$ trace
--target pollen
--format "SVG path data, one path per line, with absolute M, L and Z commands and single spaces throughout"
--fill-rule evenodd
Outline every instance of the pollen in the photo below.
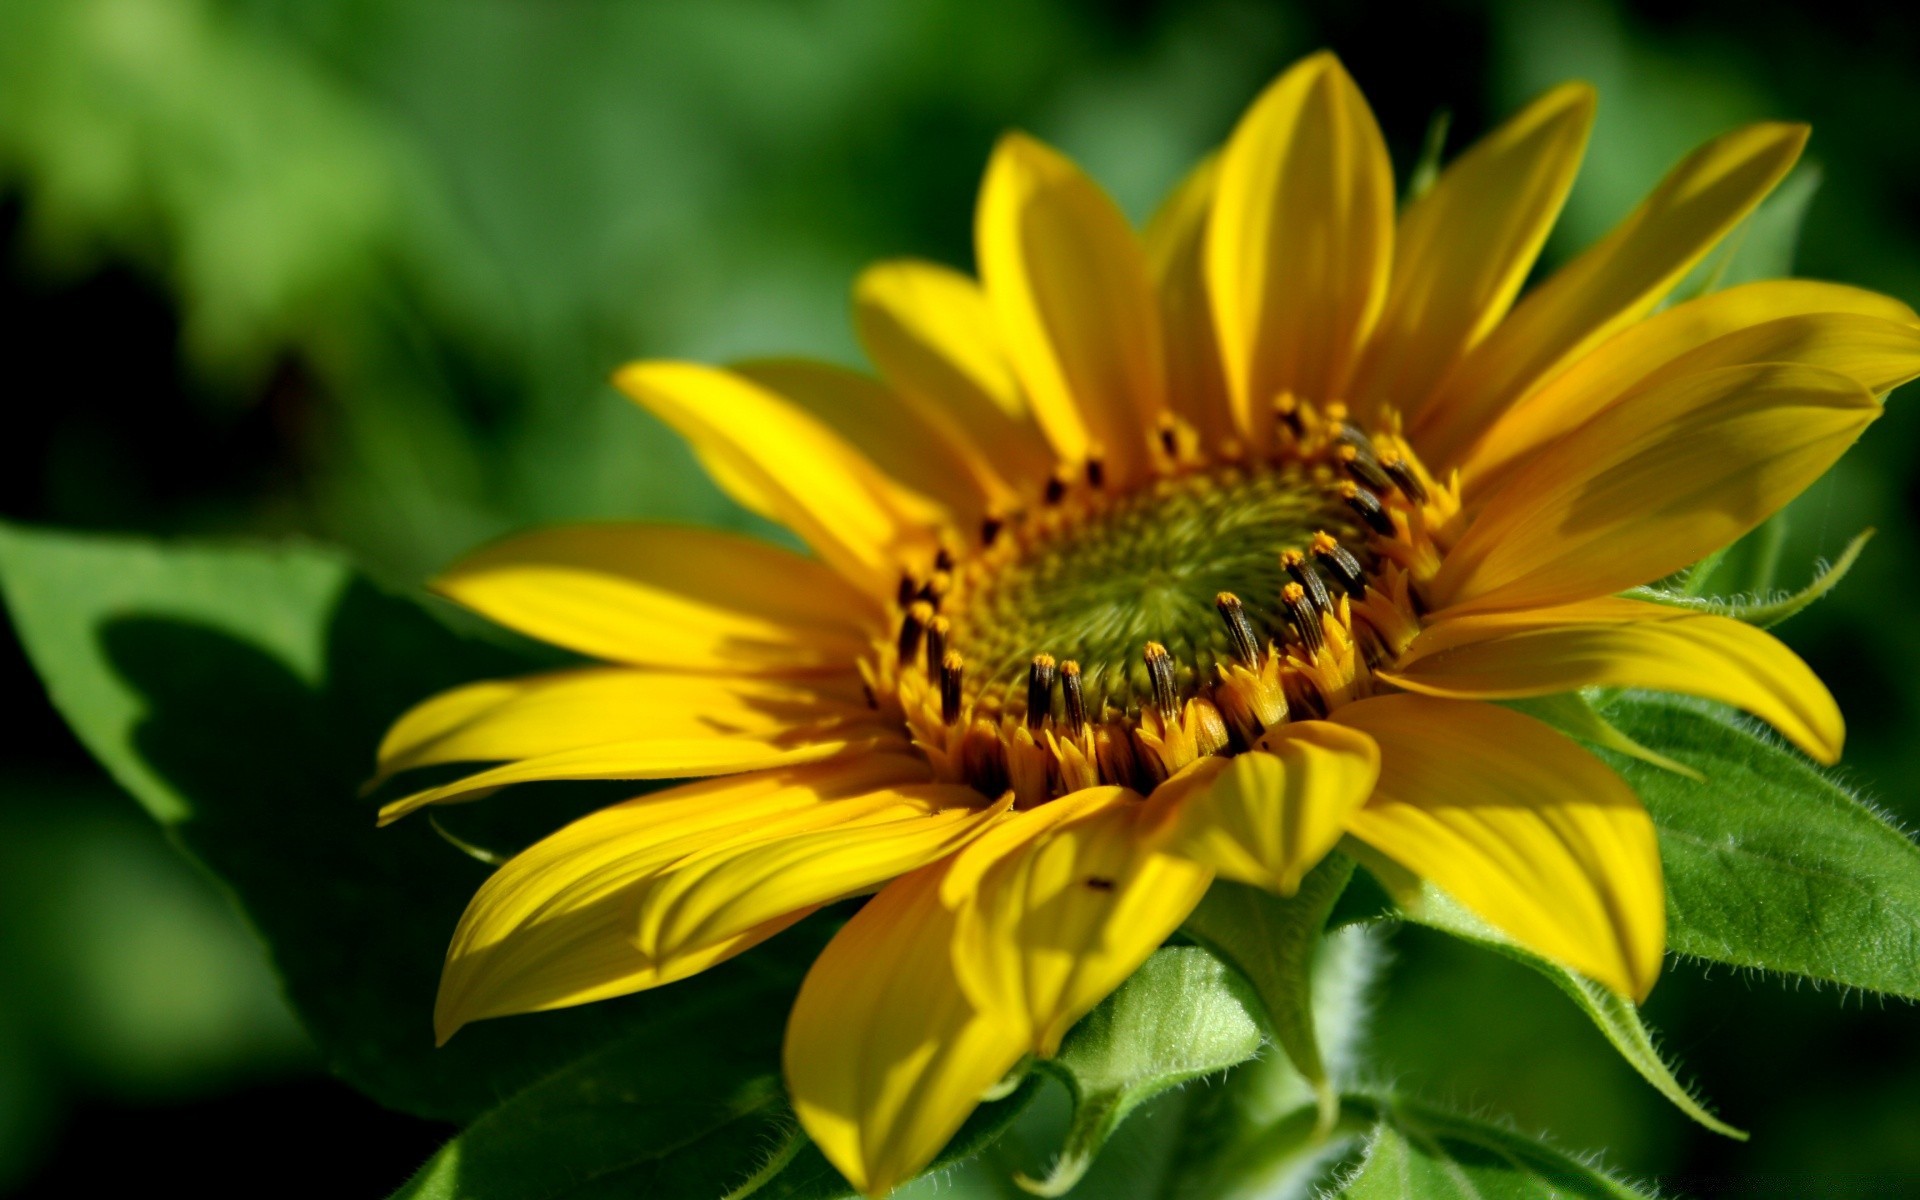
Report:
M 1117 783 L 1144 793 L 1203 757 L 1240 753 L 1284 720 L 1318 716 L 1371 692 L 1374 667 L 1401 652 L 1420 625 L 1415 583 L 1441 559 L 1457 507 L 1454 490 L 1431 479 L 1399 437 L 1391 414 L 1370 432 L 1351 422 L 1345 408 L 1284 394 L 1275 401 L 1275 445 L 1260 454 L 1237 442 L 1205 449 L 1193 430 L 1165 421 L 1155 433 L 1153 473 L 1143 481 L 1116 480 L 1096 447 L 1083 461 L 1056 465 L 1026 505 L 986 517 L 971 545 L 944 549 L 924 571 L 903 579 L 894 633 L 862 666 L 880 708 L 898 715 L 941 776 L 996 797 L 1010 788 L 1022 809 L 1088 786 Z

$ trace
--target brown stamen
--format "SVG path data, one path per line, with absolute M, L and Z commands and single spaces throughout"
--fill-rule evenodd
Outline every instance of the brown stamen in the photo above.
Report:
M 1064 713 L 1069 733 L 1077 738 L 1085 727 L 1086 717 L 1080 667 L 1075 660 L 1067 660 L 1059 664 L 1059 675 L 1063 698 Z
M 1296 583 L 1289 583 L 1282 588 L 1281 599 L 1296 630 L 1310 657 L 1317 656 L 1324 644 L 1324 632 L 1321 626 L 1320 612 L 1311 605 L 1304 588 Z
M 1326 531 L 1318 531 L 1310 544 L 1310 549 L 1317 561 L 1335 577 L 1349 594 L 1356 597 L 1363 596 L 1366 585 L 1366 575 L 1359 561 Z
M 1385 491 L 1392 488 L 1393 482 L 1370 453 L 1351 443 L 1341 444 L 1336 453 L 1336 457 L 1344 469 L 1357 481 L 1376 491 Z
M 1393 523 L 1376 494 L 1352 482 L 1340 484 L 1339 494 L 1362 520 L 1378 534 L 1388 537 L 1395 536 L 1397 532 Z
M 1428 492 L 1409 462 L 1399 455 L 1391 455 L 1380 460 L 1381 467 L 1405 497 L 1414 504 L 1425 504 L 1428 498 Z
M 1284 424 L 1296 439 L 1303 437 L 1305 432 L 1304 424 L 1296 397 L 1290 392 L 1282 392 L 1274 401 L 1274 412 L 1279 421 Z
M 1027 698 L 1026 724 L 1029 730 L 1037 732 L 1047 717 L 1051 715 L 1052 691 L 1056 675 L 1056 662 L 1049 654 L 1039 654 L 1030 663 Z
M 1050 506 L 1059 504 L 1065 497 L 1070 481 L 1070 477 L 1064 477 L 1065 467 L 1057 469 L 1049 478 L 1045 486 L 1043 497 L 1045 503 Z
M 1260 655 L 1260 644 L 1245 613 L 1243 605 L 1239 598 L 1231 592 L 1220 592 L 1215 599 L 1215 604 L 1226 627 L 1231 650 L 1238 661 L 1249 668 L 1257 667 Z
M 1154 707 L 1164 722 L 1170 724 L 1177 718 L 1179 711 L 1179 699 L 1176 687 L 1172 659 L 1164 646 L 1156 642 L 1148 642 L 1143 650 L 1152 688 Z
M 898 659 L 903 663 L 911 660 L 920 648 L 921 639 L 927 624 L 934 617 L 932 606 L 925 601 L 914 601 L 903 616 L 898 638 Z
M 1333 608 L 1331 597 L 1321 576 L 1308 562 L 1305 555 L 1297 550 L 1290 549 L 1281 553 L 1280 559 L 1281 565 L 1293 581 L 1304 589 L 1308 599 L 1319 612 L 1332 612 Z
M 964 670 L 964 658 L 957 652 L 948 652 L 941 661 L 940 687 L 943 724 L 951 726 L 958 722 L 961 709 L 961 694 Z
M 951 628 L 950 620 L 943 616 L 934 616 L 927 623 L 925 654 L 925 668 L 929 680 L 936 680 L 940 677 L 941 667 L 947 653 L 948 636 Z

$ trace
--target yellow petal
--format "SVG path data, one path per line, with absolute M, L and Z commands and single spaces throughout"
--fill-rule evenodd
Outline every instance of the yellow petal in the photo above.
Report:
M 932 557 L 928 513 L 840 436 L 815 417 L 775 393 L 732 372 L 690 363 L 640 361 L 621 368 L 613 379 L 619 387 L 686 438 L 717 481 L 741 503 L 788 527 L 852 582 L 878 598 L 891 595 L 898 583 L 903 563 Z
M 971 786 L 915 783 L 862 797 L 858 812 L 826 828 L 791 831 L 772 826 L 752 834 L 752 840 L 716 844 L 683 857 L 636 889 L 635 948 L 664 969 L 676 959 L 728 941 L 781 915 L 867 892 L 892 879 L 953 853 L 1005 814 L 1013 796 L 991 804 Z
M 804 359 L 763 359 L 734 364 L 733 371 L 783 397 L 819 418 L 902 488 L 926 496 L 962 530 L 976 529 L 989 508 L 1004 509 L 1013 493 L 953 431 L 950 422 L 937 425 L 879 381 L 846 368 Z
M 855 324 L 863 346 L 885 380 L 931 422 L 946 421 L 1019 494 L 1030 497 L 1043 485 L 1054 465 L 1053 450 L 1034 421 L 996 328 L 994 312 L 974 280 L 942 265 L 913 260 L 894 260 L 870 266 L 855 284 Z
M 391 727 L 376 755 L 381 777 L 425 766 L 457 762 L 502 761 L 632 739 L 638 732 L 653 737 L 768 736 L 867 716 L 856 676 L 820 677 L 805 683 L 759 678 L 653 672 L 618 668 L 584 668 L 466 685 L 437 695 L 411 708 Z
M 1770 634 L 1737 620 L 1625 599 L 1525 612 L 1531 627 L 1503 630 L 1490 621 L 1477 639 L 1445 629 L 1446 620 L 1429 629 L 1447 644 L 1431 649 L 1426 632 L 1414 640 L 1400 666 L 1379 676 L 1409 691 L 1440 697 L 1495 700 L 1542 696 L 1592 686 L 1643 688 L 1699 696 L 1736 706 L 1766 721 L 1817 760 L 1830 764 L 1839 759 L 1845 725 L 1830 693 L 1807 665 Z M 1590 609 L 1599 609 L 1600 622 L 1583 620 Z
M 861 1193 L 878 1198 L 917 1174 L 935 1157 L 985 1095 L 1013 1068 L 1028 1048 L 1021 1029 L 979 1009 L 960 987 L 953 970 L 954 915 L 939 899 L 948 864 L 937 863 L 894 881 L 863 907 L 824 950 L 804 981 L 788 1021 L 784 1068 L 796 1115 L 821 1152 Z
M 1399 695 L 1364 700 L 1337 710 L 1333 719 L 1367 733 L 1379 746 L 1382 766 L 1373 801 L 1350 819 L 1354 836 L 1440 888 L 1526 948 L 1637 1000 L 1646 997 L 1658 973 L 1665 944 L 1665 897 L 1653 822 L 1625 783 L 1573 741 L 1532 718 L 1494 705 Z
M 908 745 L 900 734 L 875 725 L 817 739 L 792 741 L 782 738 L 720 737 L 637 739 L 590 745 L 511 762 L 438 786 L 413 793 L 382 806 L 378 822 L 384 826 L 429 805 L 477 800 L 492 791 L 509 785 L 558 780 L 676 780 L 751 772 L 842 757 L 905 751 Z
M 1487 336 L 1509 310 L 1560 211 L 1583 156 L 1595 109 L 1595 91 L 1584 83 L 1568 83 L 1551 90 L 1461 155 L 1401 217 L 1395 237 L 1391 287 L 1348 400 L 1363 414 L 1391 404 L 1407 415 L 1419 412 L 1431 392 L 1462 354 Z
M 538 639 L 595 657 L 645 666 L 758 674 L 850 670 L 884 620 L 883 609 L 822 564 L 756 540 L 711 530 L 638 524 L 558 526 L 507 538 L 466 557 L 433 583 L 436 590 L 491 620 Z
M 1461 465 L 1467 485 L 1482 491 L 1496 485 L 1514 465 L 1629 394 L 1681 375 L 1716 367 L 1756 363 L 1801 363 L 1840 372 L 1878 395 L 1920 374 L 1920 318 L 1898 301 L 1856 288 L 1798 280 L 1774 280 L 1748 284 L 1691 300 L 1626 329 L 1577 362 L 1500 419 Z
M 1768 123 L 1746 127 L 1713 140 L 1684 159 L 1625 220 L 1600 241 L 1526 297 L 1499 327 L 1451 371 L 1413 425 L 1416 443 L 1430 466 L 1454 465 L 1498 417 L 1544 380 L 1621 328 L 1649 313 L 1676 283 L 1773 189 L 1797 159 L 1807 137 L 1806 126 Z
M 1120 485 L 1141 477 L 1147 462 L 1148 440 L 1165 408 L 1159 320 L 1141 245 L 1117 207 L 1094 182 L 1062 155 L 1024 135 L 1010 133 L 996 146 L 982 185 L 976 220 L 976 249 L 982 281 L 1006 347 L 1037 420 L 1061 458 L 1077 463 L 1097 451 L 1109 476 Z
M 1069 1028 L 1127 977 L 1185 919 L 1211 882 L 1212 870 L 1163 850 L 1167 803 L 1146 802 L 1125 788 L 1101 787 L 1077 792 L 1003 820 L 960 853 L 943 887 L 943 898 L 959 911 L 954 961 L 963 986 L 980 1006 L 1023 1031 L 1033 1051 L 1051 1057 Z
M 1735 540 L 1786 503 L 1822 474 L 1880 413 L 1879 404 L 1858 382 L 1815 367 L 1764 365 L 1715 369 L 1674 379 L 1628 397 L 1536 455 L 1484 504 L 1425 592 L 1435 608 L 1486 609 L 1549 606 L 1615 593 L 1666 575 Z
M 679 860 L 710 847 L 823 828 L 887 805 L 865 798 L 927 776 L 925 765 L 905 756 L 873 756 L 686 785 L 600 810 L 555 832 L 510 860 L 483 884 L 458 924 L 448 954 L 435 1013 L 436 1031 L 443 1042 L 465 1023 L 490 1017 L 570 1006 L 659 986 L 736 954 L 806 915 L 806 907 L 783 913 L 664 965 L 643 957 L 633 943 L 636 889 Z
M 1387 294 L 1393 251 L 1394 198 L 1391 169 L 1382 137 L 1363 96 L 1333 54 L 1320 52 L 1291 67 L 1258 98 L 1242 119 L 1224 149 L 1207 236 L 1206 271 L 1227 379 L 1242 421 L 1257 447 L 1268 444 L 1276 395 L 1289 391 L 1317 401 L 1342 399 L 1355 362 Z
M 1211 757 L 1163 785 L 1177 811 L 1168 848 L 1211 867 L 1224 877 L 1292 896 L 1302 877 L 1330 851 L 1346 831 L 1348 817 L 1369 798 L 1379 769 L 1379 751 L 1365 734 L 1330 722 L 1309 720 L 1282 724 L 1269 731 L 1253 749 L 1230 760 Z
M 1168 403 L 1173 412 L 1193 426 L 1207 448 L 1218 451 L 1233 441 L 1245 446 L 1246 432 L 1239 428 L 1225 380 L 1205 277 L 1205 235 L 1218 172 L 1218 156 L 1210 156 L 1184 179 L 1152 219 L 1144 235 L 1149 268 L 1159 298 L 1167 357 Z

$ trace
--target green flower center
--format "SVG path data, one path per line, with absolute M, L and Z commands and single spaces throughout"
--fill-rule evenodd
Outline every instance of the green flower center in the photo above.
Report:
M 1023 705 L 1030 663 L 1040 653 L 1079 663 L 1088 710 L 1135 711 L 1152 690 L 1142 651 L 1148 642 L 1162 643 L 1171 655 L 1181 690 L 1190 695 L 1229 654 L 1228 637 L 1215 600 L 1224 591 L 1240 597 L 1257 637 L 1280 640 L 1286 619 L 1280 595 L 1289 578 L 1280 561 L 1284 550 L 1304 550 L 1318 529 L 1358 544 L 1362 532 L 1324 467 L 1288 464 L 1255 471 L 1234 467 L 1164 479 L 1124 496 L 1097 499 L 1081 517 L 1022 537 L 1006 560 L 986 563 L 945 608 L 953 623 L 951 645 L 965 654 L 970 686 L 983 700 L 998 696 L 1016 712 Z

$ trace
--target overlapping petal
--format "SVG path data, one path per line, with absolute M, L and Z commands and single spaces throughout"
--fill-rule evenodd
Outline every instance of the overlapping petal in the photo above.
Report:
M 944 266 L 916 260 L 892 260 L 869 267 L 857 280 L 853 299 L 856 328 L 864 348 L 886 381 L 931 423 L 947 422 L 1012 488 L 1029 497 L 1040 489 L 1053 465 L 1053 450 L 1035 423 L 1000 338 L 992 309 L 976 281 Z
M 1007 351 L 1037 420 L 1061 458 L 1075 464 L 1097 453 L 1107 474 L 1119 485 L 1139 479 L 1147 464 L 1148 440 L 1166 409 L 1160 323 L 1142 246 L 1115 205 L 1078 167 L 1053 150 L 1022 134 L 1009 134 L 996 147 L 983 181 L 976 219 L 976 250 L 982 282 Z
M 931 499 L 952 523 L 963 529 L 974 529 L 988 510 L 1005 508 L 1012 493 L 970 445 L 954 433 L 951 423 L 931 420 L 880 381 L 846 368 L 807 359 L 756 359 L 733 365 L 733 371 L 816 416 L 868 460 L 881 468 L 896 485 Z
M 1461 465 L 1466 485 L 1481 492 L 1498 485 L 1516 465 L 1626 396 L 1683 375 L 1719 367 L 1766 363 L 1797 363 L 1837 371 L 1879 395 L 1920 374 L 1920 320 L 1903 304 L 1864 290 L 1816 282 L 1783 280 L 1752 283 L 1689 301 L 1628 328 L 1562 373 L 1501 419 Z
M 1461 355 L 1486 337 L 1510 309 L 1565 201 L 1584 153 L 1597 99 L 1591 86 L 1573 82 L 1551 90 L 1465 152 L 1402 215 L 1396 232 L 1390 290 L 1348 399 L 1360 414 L 1373 414 L 1384 404 L 1415 413 Z
M 927 778 L 925 765 L 905 755 L 891 755 L 798 767 L 688 785 L 609 807 L 568 825 L 509 860 L 478 890 L 453 935 L 436 1007 L 435 1024 L 441 1042 L 470 1021 L 513 1013 L 559 1008 L 637 991 L 685 977 L 756 944 L 804 916 L 819 899 L 780 913 L 757 908 L 758 923 L 708 927 L 708 937 L 667 960 L 643 956 L 635 945 L 637 891 L 690 855 L 829 829 L 897 803 L 896 792 Z
M 1615 593 L 1666 575 L 1737 539 L 1817 479 L 1880 413 L 1878 402 L 1856 381 L 1831 371 L 1806 366 L 1766 365 L 1715 369 L 1676 378 L 1633 394 L 1537 454 L 1486 502 L 1427 589 L 1435 607 L 1473 610 L 1551 606 Z
M 1205 276 L 1205 237 L 1219 167 L 1218 157 L 1210 157 L 1188 174 L 1155 214 L 1144 235 L 1150 272 L 1158 295 L 1165 337 L 1168 402 L 1174 412 L 1194 428 L 1206 450 L 1217 453 L 1235 444 L 1245 445 L 1246 432 L 1239 427 L 1224 375 Z
M 1796 161 L 1808 135 L 1806 126 L 1765 122 L 1728 133 L 1695 151 L 1670 172 L 1640 206 L 1608 235 L 1529 294 L 1485 340 L 1452 370 L 1411 426 L 1428 466 L 1442 470 L 1457 463 L 1494 421 L 1530 391 L 1616 331 L 1650 313 L 1677 282 L 1770 192 Z
M 1665 898 L 1654 827 L 1630 787 L 1569 738 L 1522 714 L 1488 704 L 1399 695 L 1364 700 L 1337 710 L 1332 719 L 1368 734 L 1380 748 L 1381 769 L 1373 800 L 1350 819 L 1351 834 L 1406 869 L 1427 879 L 1525 947 L 1637 1000 L 1645 997 L 1658 974 L 1665 943 Z
M 1368 800 L 1379 771 L 1379 750 L 1363 732 L 1324 721 L 1296 721 L 1274 727 L 1254 748 L 1232 759 L 1207 758 L 1163 785 L 1155 799 L 1175 810 L 1168 848 L 1213 868 L 1220 876 L 1290 895 L 1297 891 L 1301 879 L 1344 835 L 1349 817 Z
M 717 845 L 688 854 L 639 889 L 634 943 L 643 956 L 665 964 L 797 910 L 853 895 L 949 855 L 1000 819 L 1012 802 L 1011 792 L 991 805 L 970 786 L 932 783 L 903 786 L 861 798 L 862 811 L 828 828 L 789 833 L 772 826 L 750 843 Z
M 1394 200 L 1391 170 L 1383 139 L 1363 96 L 1333 54 L 1321 52 L 1293 66 L 1257 99 L 1236 127 L 1222 155 L 1205 247 L 1207 276 L 1227 379 L 1242 423 L 1258 446 L 1266 446 L 1272 425 L 1272 402 L 1283 391 L 1321 402 L 1343 398 L 1352 369 L 1386 298 L 1393 255 Z
M 1400 664 L 1381 677 L 1407 690 L 1442 697 L 1495 700 L 1540 696 L 1592 686 L 1632 687 L 1694 695 L 1733 705 L 1763 719 L 1821 763 L 1839 760 L 1845 725 L 1830 692 L 1808 666 L 1772 635 L 1737 620 L 1621 598 L 1610 598 L 1562 607 L 1461 618 L 1469 630 L 1449 629 L 1444 621 L 1417 637 Z
M 382 806 L 378 823 L 386 825 L 430 805 L 472 801 L 504 786 L 558 780 L 676 780 L 745 773 L 839 758 L 904 752 L 908 745 L 903 733 L 875 724 L 811 736 L 635 738 L 568 749 L 514 761 L 407 795 Z
M 885 597 L 897 586 L 902 562 L 929 560 L 935 548 L 931 526 L 939 514 L 899 486 L 824 423 L 785 398 L 733 372 L 689 363 L 640 361 L 615 372 L 615 384 L 686 438 L 719 484 L 743 504 L 792 529 L 825 560 L 871 596 Z
M 884 619 L 880 606 L 822 564 L 770 545 L 719 531 L 661 525 L 599 524 L 553 527 L 503 539 L 460 561 L 434 582 L 435 590 L 501 624 L 546 642 L 606 660 L 661 668 L 765 674 L 850 670 Z
M 951 859 L 894 880 L 849 921 L 815 963 L 802 986 L 789 1019 L 784 1056 L 785 1072 L 796 1115 L 816 1145 L 855 1187 L 869 1196 L 881 1196 L 924 1169 L 988 1092 L 1006 1075 L 1029 1049 L 1026 1029 L 978 1006 L 959 985 L 952 956 L 956 916 L 941 896 Z
M 1211 883 L 1212 870 L 1164 850 L 1165 801 L 1149 802 L 1124 787 L 1099 787 L 1080 791 L 1006 818 L 962 851 L 942 887 L 943 900 L 958 911 L 953 958 L 963 987 L 982 1009 L 1023 1032 L 1029 1048 L 1050 1057 L 1071 1025 L 1121 983 L 1183 921 Z
M 380 777 L 420 767 L 455 762 L 507 761 L 633 739 L 637 732 L 660 738 L 764 737 L 867 717 L 856 675 L 818 676 L 806 681 L 647 671 L 615 667 L 591 667 L 467 685 L 439 694 L 415 706 L 395 722 L 377 751 Z

